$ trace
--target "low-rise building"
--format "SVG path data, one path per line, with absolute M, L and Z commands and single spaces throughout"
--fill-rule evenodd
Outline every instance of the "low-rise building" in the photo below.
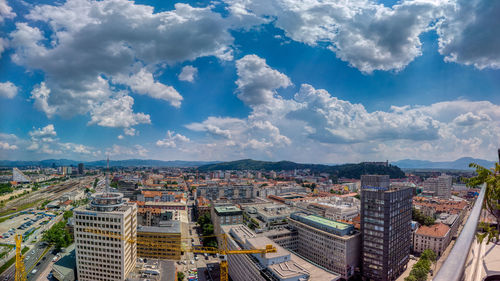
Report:
M 228 255 L 229 274 L 232 280 L 237 281 L 245 281 L 249 280 L 258 281 L 270 280 L 287 281 L 315 280 L 330 281 L 339 280 L 340 276 L 329 272 L 301 258 L 278 245 L 270 239 L 261 234 L 257 234 L 244 225 L 227 225 L 222 227 L 222 232 L 228 235 L 228 248 L 231 250 L 265 248 L 267 244 L 274 246 L 278 251 L 274 253 L 260 254 L 244 254 Z
M 211 211 L 211 217 L 214 227 L 214 234 L 221 234 L 221 226 L 225 225 L 229 225 L 242 224 L 243 222 L 243 214 L 242 210 L 237 207 L 233 205 L 225 205 L 221 206 L 214 206 Z
M 263 232 L 263 235 L 274 241 L 277 244 L 291 251 L 297 251 L 298 247 L 298 232 L 292 229 L 287 228 L 283 228 L 281 229 L 274 229 L 269 231 Z
M 430 226 L 423 226 L 419 227 L 415 234 L 414 243 L 414 251 L 417 253 L 422 253 L 424 250 L 429 249 L 433 250 L 440 257 L 449 244 L 451 240 L 451 229 L 446 225 L 442 223 L 438 223 Z
M 167 259 L 170 260 L 179 260 L 181 255 L 181 229 L 179 221 L 169 221 L 162 224 L 162 226 L 137 226 L 137 256 L 143 258 Z

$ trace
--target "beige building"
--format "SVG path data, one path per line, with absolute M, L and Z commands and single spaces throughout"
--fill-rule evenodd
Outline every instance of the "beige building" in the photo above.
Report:
M 107 192 L 105 193 L 96 193 L 88 207 L 81 207 L 74 210 L 75 230 L 76 260 L 77 264 L 78 280 L 83 281 L 118 281 L 125 280 L 127 276 L 135 267 L 137 256 L 136 244 L 128 242 L 129 239 L 135 240 L 137 236 L 137 204 L 125 202 L 121 193 Z
M 257 234 L 245 225 L 228 225 L 222 226 L 222 232 L 228 235 L 228 249 L 232 250 L 264 248 L 268 245 L 273 245 L 278 251 L 274 253 L 258 254 L 231 254 L 227 256 L 230 276 L 233 281 L 263 281 L 267 280 L 288 281 L 316 280 L 327 281 L 333 281 L 340 280 L 340 276 L 329 272 L 295 255 L 286 249 L 280 246 L 270 239 L 261 234 Z
M 421 226 L 416 232 L 414 238 L 414 251 L 421 254 L 424 250 L 429 249 L 433 250 L 440 257 L 449 244 L 452 236 L 450 227 L 442 223 L 438 223 L 430 226 Z
M 298 233 L 297 253 L 317 264 L 325 268 L 341 275 L 346 280 L 352 276 L 356 267 L 358 267 L 360 255 L 361 236 L 359 232 L 355 230 L 353 225 L 339 222 L 315 215 L 299 212 L 292 214 L 289 220 L 290 224 Z
M 430 178 L 426 179 L 423 183 L 424 191 L 430 192 L 431 193 L 435 196 L 447 199 L 449 199 L 451 196 L 452 181 L 452 177 L 448 175 L 441 175 L 441 176 L 434 178 Z

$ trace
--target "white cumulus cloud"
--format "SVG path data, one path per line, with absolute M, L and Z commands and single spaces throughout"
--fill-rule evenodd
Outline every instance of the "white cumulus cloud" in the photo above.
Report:
M 198 70 L 197 68 L 190 65 L 188 65 L 183 67 L 181 72 L 178 76 L 178 79 L 182 81 L 193 82 L 198 72 Z
M 159 140 L 156 142 L 156 146 L 160 147 L 169 148 L 173 148 L 177 147 L 177 144 L 190 142 L 190 139 L 185 136 L 175 132 L 168 130 L 164 139 Z
M 11 99 L 15 97 L 17 95 L 18 89 L 12 82 L 8 81 L 6 82 L 0 82 L 0 97 Z
M 467 65 L 472 65 L 479 69 L 489 68 L 496 69 L 500 68 L 500 4 L 498 1 L 478 0 L 458 0 L 453 2 L 454 4 L 445 10 L 445 15 L 437 30 L 439 37 L 439 52 L 444 55 L 446 61 L 459 63 Z

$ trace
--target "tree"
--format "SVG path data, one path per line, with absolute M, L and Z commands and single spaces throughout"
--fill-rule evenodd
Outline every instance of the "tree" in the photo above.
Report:
M 405 281 L 417 281 L 417 278 L 415 277 L 416 276 L 411 275 L 407 276 L 404 280 Z
M 487 244 L 495 237 L 497 241 L 499 240 L 500 222 L 500 167 L 499 163 L 495 163 L 495 168 L 491 170 L 474 163 L 472 163 L 468 166 L 476 169 L 477 176 L 464 180 L 469 187 L 475 187 L 486 183 L 486 188 L 483 206 L 489 213 L 495 217 L 497 223 L 497 227 L 496 229 L 483 224 L 482 226 L 484 233 L 478 233 L 477 237 L 480 244 L 487 237 Z
M 98 181 L 98 178 L 96 177 L 93 184 L 93 189 L 96 189 Z
M 71 211 L 65 211 L 63 215 L 64 220 L 66 221 L 70 218 L 73 217 L 73 212 Z
M 69 232 L 65 229 L 66 221 L 62 221 L 60 222 L 55 224 L 43 235 L 42 240 L 50 243 L 55 245 L 55 247 L 59 249 L 65 247 L 69 246 L 73 241 L 73 239 Z
M 182 272 L 177 272 L 177 281 L 183 281 L 185 277 L 184 273 Z
M 426 259 L 432 262 L 435 262 L 437 257 L 436 253 L 432 250 L 431 249 L 427 249 L 422 252 L 421 257 L 422 259 Z
M 418 267 L 413 267 L 411 271 L 410 275 L 414 276 L 417 281 L 425 281 L 427 278 L 428 270 L 424 269 L 426 268 Z

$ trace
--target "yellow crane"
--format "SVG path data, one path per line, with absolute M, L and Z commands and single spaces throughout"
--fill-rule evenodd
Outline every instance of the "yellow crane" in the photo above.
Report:
M 126 238 L 116 233 L 88 228 L 84 230 L 91 233 L 125 241 L 129 243 L 133 243 L 148 246 L 153 246 L 167 250 L 186 252 L 213 254 L 218 254 L 221 260 L 220 263 L 220 281 L 228 281 L 228 266 L 227 255 L 240 254 L 259 254 L 263 255 L 267 253 L 273 253 L 278 251 L 273 245 L 266 245 L 266 247 L 261 249 L 229 250 L 227 246 L 227 239 L 226 234 L 210 236 L 211 237 L 215 237 L 219 236 L 222 238 L 223 244 L 217 248 L 213 247 L 198 247 L 182 245 L 182 244 L 177 247 L 168 245 L 164 243 L 159 243 L 152 240 L 143 241 L 139 241 L 136 239 L 130 238 Z M 176 240 L 178 243 L 179 239 Z
M 16 251 L 15 268 L 15 281 L 25 281 L 26 279 L 24 263 L 24 255 L 22 255 L 22 236 L 21 234 L 17 234 L 16 236 L 15 234 Z

